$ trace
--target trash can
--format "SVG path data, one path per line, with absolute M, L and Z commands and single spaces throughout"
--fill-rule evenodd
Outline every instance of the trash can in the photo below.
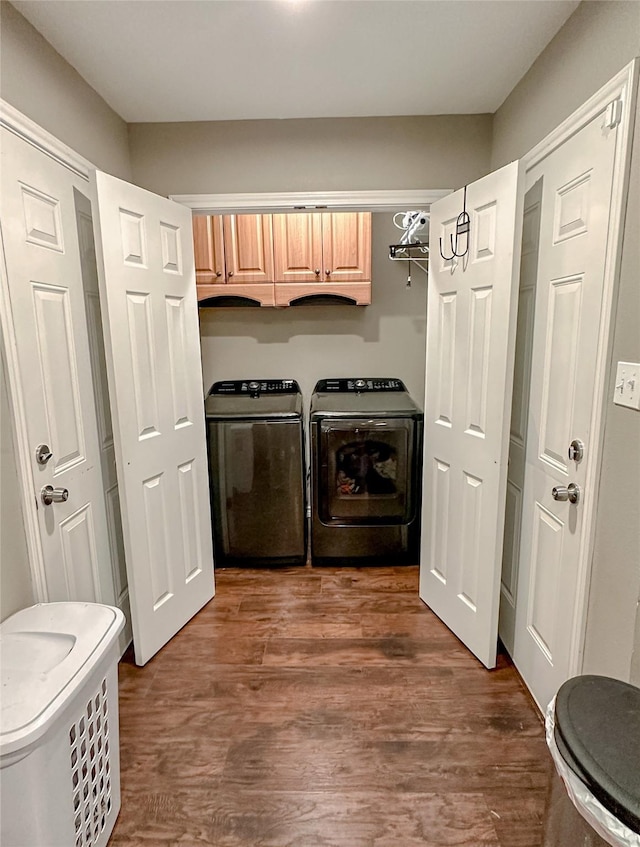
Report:
M 546 824 L 544 847 L 640 847 L 640 688 L 608 677 L 585 675 L 568 680 L 561 686 L 546 712 L 546 738 L 556 769 L 551 791 Z
M 93 603 L 63 602 L 40 604 L 21 610 L 0 624 L 0 673 L 1 677 L 0 728 L 0 844 L 15 847 L 104 847 L 111 833 L 120 807 L 118 708 L 118 636 L 125 623 L 121 610 Z

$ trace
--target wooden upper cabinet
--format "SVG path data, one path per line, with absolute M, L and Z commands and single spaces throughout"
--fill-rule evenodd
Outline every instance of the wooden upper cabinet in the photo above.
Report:
M 348 302 L 365 305 L 371 302 L 371 213 L 308 213 L 194 216 L 193 221 L 197 289 L 199 301 L 214 298 L 248 298 L 262 305 L 287 305 L 304 297 L 322 295 L 342 297 Z
M 275 282 L 315 282 L 320 279 L 323 272 L 322 239 L 322 215 L 315 213 L 293 214 L 273 214 L 274 256 Z
M 273 216 L 274 234 L 275 283 L 286 283 L 371 282 L 371 213 L 305 213 L 300 214 L 279 214 Z
M 323 268 L 321 277 L 326 281 L 371 282 L 371 213 L 322 213 Z
M 274 264 L 272 215 L 244 215 L 226 215 L 223 219 L 227 284 L 254 283 L 274 283 Z
M 223 284 L 225 280 L 224 252 L 222 216 L 194 215 L 193 220 L 194 252 L 195 260 L 196 280 L 197 284 Z

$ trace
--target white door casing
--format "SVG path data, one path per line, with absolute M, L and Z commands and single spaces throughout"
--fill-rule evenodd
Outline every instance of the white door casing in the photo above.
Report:
M 594 511 L 595 488 L 593 466 L 597 456 L 599 433 L 594 417 L 599 406 L 597 392 L 601 322 L 610 309 L 602 302 L 611 218 L 612 193 L 619 126 L 606 127 L 608 113 L 604 110 L 527 173 L 527 184 L 542 180 L 543 187 L 540 220 L 540 240 L 524 496 L 513 659 L 539 706 L 544 708 L 559 687 L 574 671 L 580 597 L 580 571 L 591 528 L 585 524 L 585 510 Z M 576 483 L 581 489 L 579 503 L 553 500 L 552 488 Z M 568 459 L 568 447 L 574 438 L 584 443 L 584 457 L 579 462 Z
M 499 636 L 509 654 L 513 655 L 515 624 L 522 505 L 525 471 L 525 450 L 527 435 L 535 302 L 539 241 L 540 207 L 543 181 L 539 180 L 526 192 L 524 204 L 515 357 L 509 447 L 503 553 L 501 576 L 501 592 L 499 616 Z
M 27 434 L 29 504 L 37 508 L 38 539 L 44 567 L 39 571 L 38 595 L 50 601 L 71 599 L 115 604 L 102 480 L 74 202 L 74 189 L 87 189 L 83 179 L 3 127 L 2 131 L 2 198 L 0 211 L 11 320 L 16 329 L 14 336 L 15 355 L 12 359 L 20 388 L 21 412 Z M 68 490 L 68 500 L 45 506 L 40 498 L 41 488 L 46 485 Z M 40 443 L 48 445 L 53 455 L 45 465 L 37 463 L 35 450 Z
M 94 220 L 111 408 L 123 520 L 124 539 L 137 664 L 146 663 L 214 594 L 213 562 L 207 460 L 191 218 L 189 209 L 98 171 L 92 176 L 96 200 Z
M 419 595 L 487 667 L 494 667 L 496 659 L 500 566 L 502 552 L 508 440 L 516 324 L 517 283 L 520 254 L 524 173 L 517 161 L 468 186 L 466 204 L 471 226 L 468 255 L 461 259 L 443 260 L 436 246 L 441 237 L 444 254 L 450 256 L 450 235 L 455 234 L 457 217 L 463 206 L 463 191 L 458 191 L 431 206 L 426 355 L 422 533 Z

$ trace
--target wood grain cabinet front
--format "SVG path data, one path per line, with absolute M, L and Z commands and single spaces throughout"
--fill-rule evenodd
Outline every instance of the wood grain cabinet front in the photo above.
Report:
M 344 298 L 359 305 L 366 305 L 371 303 L 371 213 L 357 212 L 282 214 L 273 215 L 276 305 L 289 305 L 302 298 L 327 295 Z
M 195 263 L 198 301 L 219 299 L 228 303 L 238 298 L 247 302 L 253 301 L 258 305 L 275 305 L 274 292 L 273 241 L 272 215 L 215 215 L 211 216 L 197 215 L 193 219 Z
M 329 212 L 255 215 L 194 215 L 193 222 L 198 301 L 208 300 L 213 305 L 232 302 L 237 298 L 260 305 L 286 306 L 304 299 L 328 296 L 359 305 L 368 305 L 371 301 L 371 213 Z

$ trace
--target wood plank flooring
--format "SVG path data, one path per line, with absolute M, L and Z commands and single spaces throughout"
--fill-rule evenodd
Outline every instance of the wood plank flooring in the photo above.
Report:
M 214 845 L 228 847 L 539 847 L 551 767 L 540 719 L 507 656 L 500 656 L 498 669 L 488 673 L 418 598 L 418 568 L 313 568 L 281 570 L 221 570 L 216 573 L 217 595 L 145 668 L 136 668 L 129 655 L 120 662 L 121 810 L 111 841 L 114 847 Z

